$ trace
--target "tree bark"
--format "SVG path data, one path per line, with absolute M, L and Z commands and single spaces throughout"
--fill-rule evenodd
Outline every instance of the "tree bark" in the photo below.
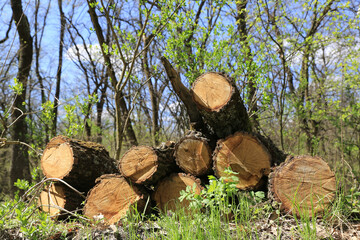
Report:
M 251 134 L 242 132 L 238 132 L 233 135 L 231 135 L 225 139 L 218 141 L 216 149 L 214 153 L 214 172 L 217 177 L 228 177 L 230 176 L 225 170 L 230 167 L 233 172 L 237 173 L 236 175 L 239 179 L 236 186 L 241 190 L 258 189 L 262 187 L 266 183 L 265 179 L 270 172 L 271 162 L 271 155 L 257 137 Z
M 64 13 L 62 7 L 62 0 L 58 0 L 58 4 L 60 16 L 60 31 L 59 48 L 58 65 L 56 77 L 56 86 L 54 100 L 53 119 L 52 132 L 52 136 L 56 136 L 57 126 L 58 107 L 60 103 L 59 98 L 60 100 L 60 96 L 61 76 L 62 71 L 63 53 L 64 40 L 65 26 L 66 22 Z
M 334 199 L 336 190 L 336 182 L 335 175 L 325 161 L 319 157 L 303 156 L 289 156 L 285 162 L 276 168 L 269 176 L 269 198 L 281 204 L 281 209 L 285 212 L 304 216 L 304 214 L 311 217 L 312 216 L 322 212 L 329 206 Z
M 32 45 L 33 41 L 30 31 L 30 26 L 27 17 L 23 11 L 22 6 L 22 0 L 11 0 L 11 6 L 13 14 L 13 17 L 17 26 L 17 30 L 19 37 L 20 45 L 18 54 L 19 58 L 18 67 L 17 79 L 23 86 L 22 92 L 16 96 L 13 107 L 12 120 L 14 122 L 12 130 L 12 138 L 16 141 L 27 142 L 27 134 L 28 130 L 25 118 L 23 115 L 26 111 L 25 107 L 27 84 L 32 61 L 33 47 Z M 22 179 L 30 180 L 30 171 L 28 149 L 24 145 L 14 144 L 12 147 L 12 160 L 10 174 L 10 184 L 12 188 L 13 193 L 17 190 L 13 185 L 19 178 Z
M 242 0 L 236 2 L 237 14 L 235 18 L 236 19 L 237 27 L 240 37 L 240 41 L 243 49 L 245 61 L 248 63 L 246 76 L 247 80 L 247 85 L 249 90 L 248 99 L 249 113 L 250 111 L 251 116 L 250 118 L 255 129 L 259 130 L 260 125 L 258 121 L 258 114 L 257 116 L 258 108 L 256 98 L 256 88 L 255 75 L 256 77 L 253 56 L 249 41 L 247 22 L 247 8 L 248 0 Z
M 168 145 L 164 144 L 157 148 L 145 146 L 136 146 L 129 149 L 123 156 L 120 160 L 118 167 L 122 175 L 137 184 L 141 184 L 145 185 L 149 187 L 153 186 L 157 184 L 159 180 L 173 172 L 178 170 L 177 166 L 174 159 L 174 143 L 170 142 Z
M 110 60 L 110 53 L 105 53 L 105 52 L 102 46 L 106 43 L 102 31 L 102 29 L 98 21 L 98 18 L 94 8 L 89 3 L 96 3 L 96 1 L 88 0 L 89 12 L 90 17 L 96 33 L 101 49 L 107 68 L 108 75 L 110 76 L 111 84 L 115 91 L 115 106 L 116 104 L 115 113 L 116 135 L 116 150 L 115 159 L 119 159 L 121 151 L 123 137 L 123 133 L 124 129 L 131 145 L 138 145 L 137 139 L 132 125 L 131 119 L 129 115 L 129 111 L 125 101 L 123 93 L 119 91 L 117 87 L 118 81 Z
M 192 86 L 191 92 L 193 99 L 197 106 L 199 111 L 205 122 L 212 130 L 214 135 L 219 139 L 224 138 L 238 131 L 252 132 L 251 124 L 245 107 L 233 80 L 230 78 L 220 73 L 210 72 L 202 75 L 196 79 Z
M 181 81 L 180 75 L 173 67 L 170 63 L 165 57 L 161 57 L 161 61 L 165 69 L 173 89 L 185 106 L 186 109 L 190 120 L 191 129 L 199 131 L 206 135 L 208 134 L 208 130 L 204 124 L 202 117 L 197 108 L 192 97 L 189 89 L 185 87 Z
M 118 222 L 121 218 L 125 217 L 127 212 L 132 211 L 135 206 L 138 212 L 143 212 L 144 209 L 150 209 L 150 205 L 147 206 L 148 200 L 148 193 L 138 186 L 135 186 L 129 183 L 124 177 L 114 174 L 110 174 L 99 177 L 96 186 L 88 193 L 83 212 L 86 217 L 93 218 L 99 215 L 103 215 L 106 223 L 110 225 Z
M 194 176 L 200 176 L 211 173 L 212 167 L 212 151 L 209 145 L 209 140 L 203 137 L 202 133 L 192 131 L 188 135 L 184 137 L 176 144 L 175 151 L 175 159 L 178 166 L 186 173 L 188 173 Z
M 161 211 L 165 212 L 169 210 L 174 211 L 179 207 L 182 208 L 189 206 L 189 201 L 185 200 L 181 202 L 179 200 L 181 190 L 185 190 L 189 185 L 192 189 L 195 183 L 195 193 L 200 195 L 202 188 L 200 180 L 188 174 L 182 173 L 175 173 L 162 180 L 158 185 L 153 195 L 153 199 L 155 200 L 157 206 Z
M 49 178 L 58 178 L 63 180 L 81 192 L 88 192 L 95 184 L 95 180 L 103 174 L 113 173 L 117 172 L 117 170 L 114 159 L 110 158 L 109 154 L 102 145 L 95 143 L 72 139 L 63 136 L 59 136 L 50 140 L 45 149 L 41 161 L 41 167 L 45 176 Z

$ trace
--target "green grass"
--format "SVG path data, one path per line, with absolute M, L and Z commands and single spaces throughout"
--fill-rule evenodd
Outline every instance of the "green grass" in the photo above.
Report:
M 190 201 L 190 206 L 186 209 L 178 207 L 175 212 L 169 211 L 160 212 L 155 210 L 149 215 L 133 211 L 112 228 L 105 226 L 100 222 L 96 223 L 75 217 L 69 221 L 56 221 L 37 209 L 31 195 L 26 199 L 17 197 L 13 199 L 9 199 L 0 203 L 0 238 L 9 238 L 6 234 L 19 235 L 28 239 L 47 239 L 51 236 L 56 239 L 73 239 L 76 235 L 83 239 L 108 239 L 111 234 L 119 239 L 217 239 L 261 239 L 265 237 L 272 239 L 317 239 L 321 238 L 336 239 L 332 233 L 346 229 L 351 229 L 353 222 L 360 222 L 359 215 L 360 210 L 359 199 L 360 193 L 356 185 L 349 188 L 340 187 L 333 203 L 329 208 L 325 210 L 321 217 L 317 217 L 307 211 L 301 212 L 299 216 L 295 215 L 280 214 L 278 205 L 268 200 L 263 192 L 238 192 L 230 179 L 216 179 L 211 177 L 209 182 L 200 195 L 193 194 L 192 187 L 182 192 L 181 200 L 186 199 Z M 19 182 L 19 186 L 26 188 L 31 187 L 23 182 Z M 345 179 L 338 176 L 339 181 L 344 183 Z

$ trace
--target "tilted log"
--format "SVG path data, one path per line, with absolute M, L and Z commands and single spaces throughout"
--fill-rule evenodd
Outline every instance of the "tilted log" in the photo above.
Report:
M 319 157 L 305 156 L 289 156 L 286 161 L 276 168 L 269 176 L 269 189 L 268 194 L 271 199 L 282 204 L 280 206 L 283 211 L 289 213 L 293 213 L 297 215 L 310 216 L 323 212 L 331 203 L 334 199 L 336 190 L 336 182 L 335 175 L 326 162 Z
M 169 142 L 168 144 L 164 143 L 158 147 L 138 146 L 133 147 L 128 150 L 119 161 L 118 167 L 122 175 L 137 184 L 142 184 L 147 186 L 151 186 L 156 185 L 159 180 L 167 175 L 173 172 L 178 170 L 174 157 L 174 142 Z
M 213 157 L 214 161 L 214 172 L 217 177 L 230 177 L 225 171 L 229 166 L 234 173 L 239 173 L 235 175 L 239 178 L 236 187 L 242 190 L 255 189 L 262 187 L 261 185 L 265 184 L 264 178 L 270 173 L 271 161 L 271 156 L 267 150 L 259 140 L 254 135 L 243 132 L 238 132 L 222 140 L 219 140 Z
M 191 131 L 189 134 L 180 139 L 180 141 L 176 144 L 175 149 L 175 159 L 178 166 L 186 173 L 188 173 L 194 176 L 200 176 L 211 173 L 212 161 L 212 152 L 208 142 L 210 141 L 203 137 L 202 133 Z
M 240 94 L 234 82 L 231 78 L 220 73 L 213 72 L 209 72 L 198 77 L 192 85 L 191 93 L 194 101 L 205 122 L 212 130 L 218 139 L 224 138 L 238 131 L 242 131 L 251 132 L 251 124 L 246 109 L 240 96 Z
M 181 191 L 186 189 L 189 185 L 192 189 L 195 185 L 195 193 L 200 194 L 203 188 L 199 179 L 192 176 L 188 174 L 182 173 L 174 173 L 162 180 L 158 185 L 153 195 L 153 199 L 156 203 L 156 206 L 162 211 L 169 211 L 167 210 L 175 211 L 178 207 L 183 208 L 189 206 L 189 201 L 185 199 L 184 201 L 180 202 L 179 199 Z
M 78 190 L 86 194 L 95 184 L 95 180 L 103 174 L 113 173 L 117 172 L 115 160 L 111 158 L 105 148 L 101 144 L 73 139 L 63 136 L 59 136 L 50 140 L 45 149 L 41 161 L 41 167 L 44 174 L 47 178 L 58 178 L 63 180 Z
M 124 177 L 114 174 L 107 175 L 104 175 L 98 179 L 95 187 L 90 190 L 87 196 L 83 212 L 86 217 L 93 218 L 102 215 L 104 218 L 106 224 L 113 224 L 117 222 L 122 218 L 126 216 L 127 212 L 131 211 L 136 207 L 137 211 L 142 212 L 146 207 L 150 209 L 148 194 L 145 190 L 128 182 Z

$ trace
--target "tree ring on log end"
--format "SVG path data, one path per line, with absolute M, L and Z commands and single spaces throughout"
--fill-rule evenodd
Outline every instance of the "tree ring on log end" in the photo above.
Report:
M 195 183 L 195 194 L 201 194 L 202 189 L 203 189 L 201 185 L 200 180 L 188 174 L 180 173 L 175 173 L 162 180 L 158 185 L 155 191 L 153 199 L 154 199 L 158 208 L 164 212 L 168 210 L 175 211 L 179 207 L 183 208 L 189 206 L 189 201 L 185 199 L 181 203 L 179 200 L 181 190 L 186 190 L 187 186 L 193 187 Z
M 266 149 L 256 137 L 247 133 L 238 132 L 228 137 L 224 140 L 219 140 L 217 146 L 214 156 L 214 172 L 217 177 L 229 177 L 225 170 L 230 167 L 232 171 L 239 174 L 234 175 L 240 179 L 237 184 L 237 188 L 243 190 L 256 188 L 261 181 L 262 177 L 268 175 L 270 171 L 271 157 L 269 153 Z
M 229 102 L 234 91 L 232 86 L 225 77 L 217 73 L 210 72 L 202 75 L 198 78 L 196 80 L 193 85 L 192 89 L 194 101 L 202 108 L 208 111 L 218 111 Z
M 146 146 L 137 146 L 131 148 L 124 154 L 119 163 L 119 169 L 123 176 L 130 178 L 134 182 L 139 184 L 151 178 L 151 177 L 157 170 L 159 162 L 158 161 L 158 157 L 156 153 L 153 148 Z
M 269 175 L 269 193 L 272 198 L 281 204 L 281 209 L 288 213 L 295 212 L 298 216 L 301 214 L 306 214 L 311 217 L 314 214 L 322 212 L 326 208 L 328 207 L 335 197 L 336 187 L 336 182 L 335 175 L 331 170 L 327 163 L 319 157 L 307 156 L 289 156 L 285 162 L 278 167 Z
M 128 183 L 125 178 L 118 175 L 110 175 L 105 175 L 99 179 L 97 184 L 88 194 L 84 208 L 83 213 L 88 217 L 92 218 L 97 215 L 102 214 L 108 224 L 113 224 L 117 222 L 122 218 L 125 217 L 127 212 L 132 210 L 130 209 L 135 205 L 140 209 L 144 209 L 146 199 L 142 193 L 134 186 Z
M 186 138 L 179 143 L 176 149 L 175 154 L 176 161 L 179 166 L 184 172 L 189 173 L 195 176 L 200 176 L 208 172 L 211 166 L 212 161 L 211 156 L 211 150 L 209 146 L 206 141 L 194 138 Z
M 50 190 L 49 188 L 45 188 L 40 194 L 38 201 L 38 205 L 41 210 L 47 213 L 51 216 L 55 216 L 61 213 L 61 209 L 59 207 L 63 208 L 65 207 L 66 199 L 65 191 L 63 186 L 59 184 L 52 183 L 50 187 Z
M 60 137 L 56 137 L 51 140 L 47 146 L 44 152 L 41 160 L 41 164 L 42 170 L 44 174 L 47 178 L 57 178 L 61 179 L 68 175 L 71 170 L 72 170 L 74 163 L 73 151 L 68 142 L 64 138 Z

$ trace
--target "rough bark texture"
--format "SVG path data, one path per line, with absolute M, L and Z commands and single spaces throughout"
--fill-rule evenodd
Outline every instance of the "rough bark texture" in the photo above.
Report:
M 38 200 L 38 205 L 41 210 L 49 214 L 49 215 L 58 219 L 62 219 L 69 216 L 69 214 L 61 209 L 62 208 L 73 213 L 81 209 L 81 204 L 85 199 L 80 195 L 68 187 L 63 184 L 59 182 L 54 182 L 43 190 L 40 194 Z
M 235 84 L 231 78 L 220 73 L 210 72 L 202 75 L 196 79 L 192 86 L 191 94 L 205 122 L 212 130 L 218 139 L 224 138 L 238 131 L 242 131 L 251 132 L 251 124 L 245 107 Z
M 186 200 L 180 202 L 178 198 L 180 197 L 180 191 L 185 190 L 189 185 L 192 189 L 195 183 L 195 193 L 200 195 L 202 188 L 200 180 L 196 178 L 189 174 L 181 173 L 175 173 L 162 180 L 158 185 L 153 195 L 153 198 L 156 203 L 156 205 L 160 210 L 165 212 L 169 210 L 174 211 L 179 207 L 182 208 L 187 207 L 190 203 Z
M 328 207 L 335 197 L 336 185 L 336 181 L 335 176 L 326 162 L 319 157 L 303 156 L 289 156 L 286 161 L 276 168 L 269 176 L 269 189 L 268 193 L 270 198 L 281 204 L 281 209 L 287 213 L 291 213 L 311 216 L 321 212 Z
M 44 175 L 49 178 L 58 178 L 63 180 L 81 192 L 88 192 L 95 184 L 95 180 L 103 174 L 113 173 L 117 172 L 115 162 L 109 155 L 109 154 L 101 144 L 72 139 L 63 136 L 59 136 L 50 140 L 46 147 L 41 160 L 41 165 Z
M 276 146 L 270 138 L 262 135 L 258 133 L 253 133 L 258 139 L 263 144 L 270 154 L 271 156 L 271 166 L 277 166 L 284 162 L 288 154 L 285 153 L 278 148 Z
M 29 75 L 31 67 L 33 51 L 33 40 L 31 33 L 30 25 L 27 17 L 23 10 L 21 0 L 11 0 L 12 15 L 16 25 L 20 44 L 18 54 L 18 70 L 16 78 L 21 85 L 22 83 L 22 90 L 15 98 L 13 105 L 13 111 L 11 115 L 11 119 L 13 123 L 11 131 L 12 139 L 16 141 L 27 142 L 28 129 L 24 113 L 26 113 L 26 95 Z M 13 195 L 18 189 L 12 184 L 19 179 L 24 179 L 31 181 L 29 161 L 28 148 L 20 144 L 14 144 L 12 147 L 12 160 L 10 172 L 10 184 Z
M 129 149 L 123 156 L 120 160 L 118 167 L 121 173 L 124 177 L 129 178 L 133 182 L 137 184 L 142 184 L 151 187 L 157 184 L 160 179 L 173 172 L 178 170 L 174 157 L 174 142 L 167 142 L 169 143 L 164 143 L 157 148 L 145 146 L 136 146 Z
M 237 184 L 237 188 L 244 190 L 251 189 L 259 189 L 263 183 L 263 177 L 266 177 L 270 173 L 271 161 L 271 156 L 267 150 L 259 140 L 252 134 L 242 132 L 238 132 L 233 135 L 231 135 L 225 139 L 218 141 L 217 147 L 214 153 L 214 172 L 217 177 L 229 177 L 225 170 L 230 167 L 232 171 L 238 173 L 236 176 L 240 179 Z
M 86 216 L 93 219 L 96 216 L 103 215 L 106 223 L 109 224 L 113 224 L 117 222 L 126 215 L 126 213 L 136 207 L 138 212 L 142 212 L 145 208 L 150 209 L 150 206 L 146 206 L 149 202 L 148 194 L 137 186 L 131 185 L 123 176 L 112 174 L 104 175 L 97 180 L 97 184 L 88 194 L 83 211 Z
M 175 149 L 175 159 L 178 166 L 186 173 L 196 176 L 200 176 L 211 173 L 212 161 L 212 157 L 211 159 L 212 152 L 208 142 L 210 141 L 203 137 L 202 133 L 191 131 L 188 135 L 184 137 L 176 144 Z
M 201 115 L 198 110 L 195 104 L 191 94 L 188 88 L 184 86 L 182 82 L 181 81 L 180 75 L 173 67 L 170 63 L 165 57 L 161 57 L 161 61 L 165 69 L 168 76 L 173 89 L 185 106 L 186 109 L 189 116 L 190 122 L 192 128 L 198 131 L 200 131 L 204 134 L 207 134 L 208 130 L 206 128 Z

